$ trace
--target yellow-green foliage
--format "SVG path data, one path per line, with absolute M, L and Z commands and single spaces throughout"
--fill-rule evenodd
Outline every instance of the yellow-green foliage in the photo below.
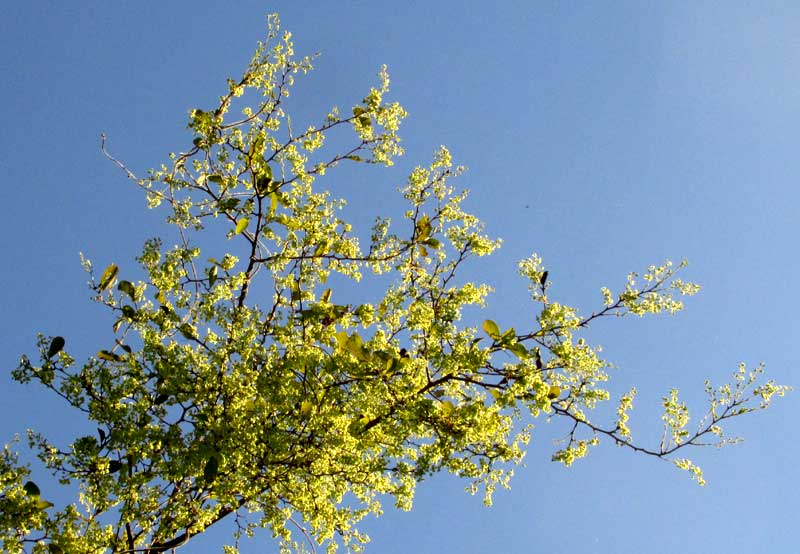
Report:
M 80 497 L 67 506 L 52 507 L 24 482 L 29 472 L 7 447 L 0 461 L 0 543 L 6 552 L 161 552 L 188 541 L 219 521 L 237 518 L 236 539 L 268 526 L 288 553 L 305 541 L 356 550 L 368 539 L 354 527 L 367 514 L 380 514 L 388 496 L 402 509 L 411 509 L 416 484 L 442 469 L 467 478 L 471 492 L 483 490 L 487 504 L 495 487 L 508 485 L 512 467 L 521 460 L 533 429 L 514 422 L 543 415 L 568 419 L 573 430 L 553 458 L 569 466 L 606 436 L 611 442 L 673 462 L 702 482 L 702 473 L 692 462 L 672 455 L 711 434 L 724 443 L 721 421 L 763 407 L 785 387 L 754 383 L 759 372 L 738 371 L 734 384 L 709 390 L 711 410 L 696 431 L 688 430 L 689 412 L 674 390 L 664 400 L 665 435 L 659 450 L 634 445 L 627 423 L 636 389 L 621 397 L 615 423 L 606 428 L 589 418 L 597 403 L 608 400 L 606 362 L 580 334 L 587 325 L 602 317 L 679 311 L 679 296 L 697 293 L 697 286 L 677 280 L 671 263 L 649 268 L 640 281 L 632 273 L 618 295 L 603 287 L 599 311 L 588 316 L 548 298 L 549 277 L 538 255 L 519 263 L 538 311 L 536 328 L 519 331 L 491 322 L 462 321 L 465 306 L 483 306 L 490 289 L 484 284 L 463 281 L 460 269 L 469 259 L 489 255 L 501 242 L 484 235 L 480 221 L 461 207 L 465 195 L 449 183 L 462 172 L 442 146 L 429 166 L 413 169 L 403 188 L 404 218 L 397 224 L 378 218 L 366 246 L 342 214 L 343 202 L 317 186 L 320 178 L 343 164 L 390 164 L 402 151 L 397 132 L 406 113 L 398 103 L 388 102 L 389 80 L 385 67 L 363 101 L 341 112 L 336 108 L 304 132 L 292 128 L 288 110 L 293 79 L 311 70 L 311 59 L 294 57 L 292 40 L 271 16 L 268 33 L 241 79 L 232 79 L 216 107 L 190 111 L 191 146 L 140 180 L 150 207 L 165 206 L 178 243 L 168 248 L 161 239 L 148 240 L 138 260 L 147 277 L 134 283 L 114 264 L 94 280 L 95 300 L 112 312 L 114 337 L 81 366 L 65 352 L 63 339 L 39 337 L 39 365 L 24 358 L 13 376 L 20 382 L 38 381 L 89 417 L 99 434 L 57 444 L 34 432 L 29 437 L 44 463 L 63 481 L 80 485 Z M 346 302 L 330 282 L 365 279 L 387 273 L 392 283 L 375 297 Z M 202 237 L 216 233 L 228 236 L 229 252 L 209 251 Z M 327 139 L 335 133 L 338 148 L 332 153 Z

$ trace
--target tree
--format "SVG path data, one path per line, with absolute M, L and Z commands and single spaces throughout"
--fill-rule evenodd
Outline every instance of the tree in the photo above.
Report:
M 682 454 L 690 446 L 730 443 L 721 426 L 724 421 L 768 406 L 786 387 L 757 381 L 762 369 L 738 368 L 731 384 L 707 388 L 710 404 L 698 427 L 689 431 L 689 411 L 674 390 L 663 400 L 665 435 L 657 448 L 635 443 L 627 424 L 636 389 L 620 397 L 613 421 L 598 424 L 592 411 L 611 396 L 604 388 L 608 364 L 581 334 L 588 325 L 606 317 L 680 311 L 680 297 L 699 290 L 676 275 L 684 264 L 652 266 L 641 276 L 632 273 L 618 294 L 602 288 L 603 304 L 588 316 L 548 298 L 549 272 L 535 254 L 519 264 L 538 314 L 538 327 L 520 332 L 491 321 L 462 322 L 463 308 L 483 305 L 490 287 L 462 280 L 462 268 L 471 260 L 490 254 L 500 243 L 484 235 L 480 221 L 462 209 L 464 196 L 449 185 L 461 172 L 443 147 L 428 166 L 413 170 L 402 192 L 407 211 L 398 227 L 378 218 L 364 247 L 341 211 L 343 203 L 315 185 L 343 163 L 389 165 L 401 151 L 397 131 L 405 113 L 399 104 L 386 101 L 389 79 L 384 68 L 378 86 L 345 115 L 334 109 L 316 127 L 295 131 L 286 107 L 294 77 L 312 69 L 310 58 L 295 59 L 291 39 L 272 17 L 266 42 L 260 45 L 242 78 L 233 80 L 215 108 L 190 112 L 193 145 L 141 179 L 108 154 L 144 191 L 150 207 L 166 206 L 178 245 L 166 248 L 159 238 L 148 241 L 138 259 L 147 277 L 137 283 L 112 263 L 97 276 L 86 259 L 94 299 L 112 313 L 114 336 L 87 362 L 75 365 L 63 337 L 39 337 L 39 363 L 23 358 L 13 376 L 20 382 L 40 382 L 97 425 L 97 433 L 61 446 L 34 432 L 29 438 L 43 463 L 65 483 L 80 484 L 82 495 L 67 507 L 53 507 L 8 445 L 0 461 L 0 540 L 8 552 L 163 552 L 184 544 L 221 520 L 235 520 L 235 541 L 260 525 L 272 528 L 286 552 L 324 543 L 358 549 L 364 539 L 355 526 L 368 513 L 380 514 L 382 498 L 392 496 L 400 508 L 410 509 L 416 484 L 442 469 L 467 478 L 489 503 L 495 487 L 505 486 L 532 433 L 530 420 L 543 415 L 568 421 L 572 431 L 552 459 L 570 465 L 601 439 L 675 464 L 703 483 L 702 471 Z M 378 298 L 358 298 L 344 283 L 370 277 L 382 283 L 392 279 Z M 226 234 L 231 251 L 218 253 L 219 243 L 204 237 Z

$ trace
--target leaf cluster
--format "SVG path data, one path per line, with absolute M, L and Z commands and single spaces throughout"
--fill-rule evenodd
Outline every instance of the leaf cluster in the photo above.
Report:
M 267 36 L 241 78 L 228 80 L 227 91 L 213 108 L 190 111 L 191 147 L 141 179 L 119 163 L 144 191 L 150 207 L 164 206 L 176 231 L 176 245 L 166 248 L 161 237 L 147 241 L 138 260 L 146 277 L 138 282 L 112 263 L 96 278 L 88 261 L 93 297 L 113 315 L 113 337 L 88 360 L 76 365 L 62 337 L 39 337 L 40 363 L 24 358 L 13 375 L 19 382 L 39 382 L 93 422 L 98 432 L 62 445 L 33 432 L 29 439 L 44 464 L 64 483 L 79 483 L 81 498 L 65 507 L 50 507 L 7 446 L 0 463 L 0 542 L 6 551 L 67 552 L 164 552 L 183 544 L 222 521 L 234 521 L 234 544 L 260 527 L 269 527 L 287 552 L 321 544 L 358 550 L 367 539 L 355 526 L 366 514 L 379 514 L 390 496 L 398 507 L 410 510 L 416 485 L 435 472 L 447 471 L 467 479 L 471 491 L 483 490 L 487 504 L 496 486 L 506 486 L 530 439 L 532 418 L 543 415 L 568 421 L 572 430 L 553 458 L 569 466 L 602 438 L 673 463 L 698 475 L 696 466 L 673 455 L 709 434 L 722 437 L 721 421 L 761 408 L 787 389 L 773 384 L 756 385 L 756 373 L 712 394 L 708 420 L 693 434 L 686 430 L 688 411 L 674 392 L 664 400 L 666 432 L 660 449 L 649 450 L 633 442 L 627 423 L 635 390 L 621 398 L 615 424 L 605 427 L 590 420 L 589 413 L 610 395 L 604 387 L 609 365 L 580 334 L 587 326 L 604 317 L 679 311 L 681 297 L 698 289 L 677 279 L 672 264 L 649 268 L 638 285 L 634 273 L 617 296 L 604 288 L 601 309 L 587 316 L 549 298 L 550 274 L 535 255 L 519 263 L 520 274 L 528 281 L 537 316 L 534 327 L 520 332 L 487 319 L 479 326 L 462 320 L 464 308 L 484 305 L 490 287 L 461 278 L 466 262 L 490 254 L 501 242 L 485 235 L 480 221 L 461 207 L 466 196 L 449 183 L 462 172 L 443 146 L 428 166 L 414 168 L 401 190 L 405 216 L 397 223 L 377 218 L 366 245 L 342 213 L 344 203 L 318 184 L 341 164 L 391 164 L 402 151 L 397 131 L 406 113 L 397 102 L 386 102 L 390 78 L 382 68 L 377 85 L 343 117 L 335 107 L 316 125 L 297 131 L 287 111 L 294 78 L 311 70 L 312 58 L 296 58 L 291 38 L 271 16 Z M 393 281 L 373 297 L 366 292 L 358 302 L 340 301 L 332 283 L 366 279 L 388 273 Z M 226 235 L 229 248 L 219 253 L 205 235 Z

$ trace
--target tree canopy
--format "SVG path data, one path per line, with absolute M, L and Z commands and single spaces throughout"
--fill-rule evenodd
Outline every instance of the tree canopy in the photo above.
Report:
M 637 389 L 616 398 L 616 417 L 597 422 L 594 409 L 612 396 L 606 389 L 609 363 L 582 334 L 600 318 L 680 312 L 680 297 L 700 290 L 677 275 L 686 264 L 663 263 L 629 275 L 615 291 L 603 286 L 595 310 L 585 313 L 550 298 L 550 272 L 535 253 L 518 264 L 537 314 L 533 328 L 517 330 L 489 319 L 473 321 L 461 317 L 465 307 L 483 307 L 491 288 L 463 277 L 500 245 L 462 205 L 466 195 L 450 183 L 463 172 L 443 146 L 428 164 L 412 170 L 401 190 L 404 215 L 398 223 L 379 217 L 368 233 L 345 220 L 343 201 L 321 186 L 327 175 L 346 163 L 391 166 L 402 151 L 398 131 L 406 113 L 399 103 L 388 101 L 389 77 L 385 67 L 363 100 L 346 111 L 335 108 L 306 129 L 292 127 L 290 91 L 295 79 L 312 70 L 312 58 L 295 56 L 292 38 L 271 15 L 266 35 L 241 78 L 229 79 L 217 106 L 190 111 L 191 145 L 142 178 L 104 150 L 144 192 L 150 208 L 166 207 L 175 243 L 167 247 L 163 238 L 148 239 L 137 259 L 147 277 L 138 281 L 112 264 L 97 272 L 85 258 L 93 299 L 111 313 L 113 336 L 82 364 L 70 357 L 68 338 L 39 336 L 37 363 L 24 356 L 12 376 L 21 383 L 37 382 L 84 415 L 98 430 L 64 445 L 33 431 L 28 439 L 43 464 L 64 484 L 79 485 L 80 495 L 67 506 L 54 506 L 19 461 L 14 444 L 6 446 L 0 462 L 0 542 L 7 552 L 94 553 L 164 552 L 187 543 L 213 525 L 231 521 L 232 539 L 225 552 L 235 553 L 240 540 L 262 527 L 270 528 L 285 552 L 345 548 L 358 552 L 366 539 L 356 524 L 391 499 L 400 509 L 411 509 L 416 484 L 442 470 L 463 477 L 489 504 L 496 486 L 508 487 L 512 468 L 522 460 L 536 417 L 560 418 L 570 423 L 568 437 L 551 458 L 568 466 L 602 441 L 668 461 L 704 484 L 702 471 L 684 453 L 692 446 L 735 443 L 722 429 L 726 420 L 765 408 L 788 388 L 760 379 L 763 368 L 737 368 L 730 383 L 707 387 L 708 407 L 691 428 L 688 407 L 673 389 L 663 399 L 664 434 L 656 447 L 635 441 L 627 424 Z M 374 281 L 362 299 L 336 289 L 361 279 Z

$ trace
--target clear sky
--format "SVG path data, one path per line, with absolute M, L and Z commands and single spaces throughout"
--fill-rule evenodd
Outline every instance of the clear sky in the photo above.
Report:
M 401 131 L 407 154 L 394 168 L 357 174 L 339 190 L 351 197 L 350 212 L 367 223 L 397 197 L 394 191 L 412 166 L 427 163 L 438 144 L 447 144 L 457 162 L 470 167 L 460 184 L 473 190 L 468 205 L 505 244 L 501 251 L 470 274 L 497 287 L 484 316 L 521 329 L 533 323 L 534 311 L 515 272 L 516 260 L 539 251 L 550 271 L 553 298 L 589 311 L 600 304 L 603 284 L 619 290 L 627 273 L 670 258 L 691 260 L 686 276 L 704 286 L 678 317 L 604 321 L 591 333 L 615 364 L 613 391 L 640 388 L 631 428 L 640 441 L 659 444 L 659 398 L 675 385 L 701 410 L 703 379 L 725 380 L 740 361 L 766 363 L 770 378 L 796 386 L 798 323 L 798 200 L 800 105 L 800 5 L 792 2 L 504 2 L 491 9 L 486 2 L 239 2 L 87 2 L 9 2 L 0 18 L 0 151 L 3 269 L 0 288 L 4 316 L 0 322 L 0 440 L 32 426 L 66 442 L 82 429 L 79 417 L 59 409 L 57 398 L 9 380 L 21 353 L 33 354 L 36 332 L 64 335 L 78 360 L 98 350 L 110 334 L 106 314 L 90 302 L 77 252 L 83 251 L 101 268 L 113 261 L 130 269 L 144 239 L 158 232 L 162 213 L 148 213 L 140 194 L 99 151 L 99 133 L 106 132 L 113 153 L 141 172 L 166 160 L 167 152 L 184 148 L 192 140 L 185 127 L 189 108 L 209 106 L 224 89 L 226 77 L 240 74 L 265 26 L 265 13 L 277 11 L 301 53 L 321 52 L 316 71 L 296 87 L 303 117 L 323 116 L 332 105 L 351 106 L 363 97 L 384 62 L 392 75 L 392 98 L 403 103 L 410 115 Z M 422 484 L 412 513 L 394 512 L 366 523 L 375 553 L 640 553 L 792 552 L 797 550 L 799 425 L 797 392 L 767 411 L 730 427 L 747 440 L 730 449 L 693 452 L 710 484 L 702 490 L 669 464 L 604 445 L 568 470 L 548 460 L 564 427 L 539 420 L 525 467 L 519 468 L 510 491 L 499 492 L 491 509 L 462 491 L 465 483 L 443 476 Z M 186 549 L 190 553 L 218 552 L 227 528 Z M 262 536 L 242 552 L 275 552 L 275 545 Z M 37 467 L 36 482 L 48 479 Z

